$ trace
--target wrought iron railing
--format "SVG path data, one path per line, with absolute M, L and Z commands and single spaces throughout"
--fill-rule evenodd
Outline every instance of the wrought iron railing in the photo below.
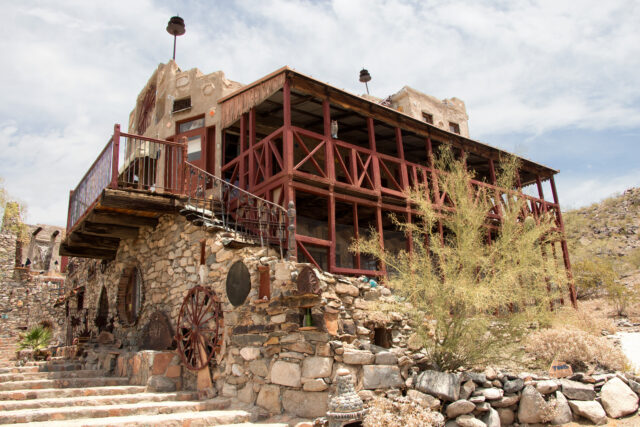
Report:
M 190 163 L 185 162 L 185 192 L 187 199 L 184 213 L 207 227 L 216 227 L 232 232 L 238 237 L 265 246 L 278 246 L 282 258 L 286 250 L 290 257 L 295 251 L 295 233 L 294 226 L 295 210 L 291 201 L 288 210 L 277 204 L 261 198 L 203 170 Z

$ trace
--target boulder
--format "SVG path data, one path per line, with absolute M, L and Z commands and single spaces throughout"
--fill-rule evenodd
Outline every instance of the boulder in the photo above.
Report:
M 258 394 L 256 404 L 261 407 L 273 414 L 278 414 L 281 412 L 280 393 L 280 387 L 276 385 L 272 385 L 264 384 L 261 388 Z
M 629 386 L 636 394 L 640 395 L 640 383 L 631 379 L 629 379 Z
M 176 391 L 176 384 L 170 379 L 164 376 L 160 375 L 155 375 L 150 377 L 147 383 L 147 391 L 150 392 L 160 393 L 167 392 L 172 392 Z
M 593 384 L 586 384 L 579 382 L 565 379 L 561 379 L 560 382 L 562 388 L 562 392 L 567 399 L 574 400 L 590 401 L 596 399 L 596 393 Z
M 474 411 L 476 407 L 474 404 L 467 400 L 459 400 L 450 404 L 446 409 L 446 414 L 448 418 L 455 418 L 461 415 L 468 414 Z
M 410 399 L 415 401 L 423 407 L 428 408 L 432 410 L 437 410 L 440 408 L 441 404 L 440 400 L 430 395 L 420 392 L 421 391 L 410 389 L 412 390 L 408 390 L 406 396 Z
M 327 390 L 328 386 L 325 381 L 321 378 L 317 378 L 315 379 L 310 379 L 304 382 L 303 385 L 303 390 L 306 391 L 322 391 Z
M 468 399 L 472 394 L 475 391 L 476 387 L 475 383 L 471 380 L 467 380 L 469 381 L 464 382 L 461 387 L 460 390 L 460 398 L 463 399 Z
M 481 421 L 485 423 L 487 427 L 501 427 L 501 419 L 498 413 L 495 409 L 491 408 L 490 408 L 488 412 L 484 415 L 481 417 Z
M 282 361 L 276 361 L 272 366 L 270 375 L 272 383 L 282 385 L 299 388 L 301 385 L 301 371 L 300 364 Z
M 484 384 L 487 380 L 487 376 L 483 373 L 471 372 L 463 372 L 463 377 L 465 381 L 470 380 L 474 381 L 475 383 L 480 385 Z
M 520 396 L 518 395 L 508 395 L 501 398 L 502 399 L 495 400 L 490 402 L 492 407 L 497 408 L 504 408 L 509 407 L 515 404 L 520 400 Z
M 515 419 L 515 414 L 513 410 L 508 408 L 499 408 L 497 410 L 500 420 L 502 426 L 508 426 L 514 423 Z
M 433 395 L 445 401 L 454 401 L 459 400 L 460 388 L 460 379 L 459 375 L 431 370 L 426 370 L 419 374 L 416 379 L 416 389 L 422 392 Z
M 483 395 L 486 399 L 487 400 L 497 400 L 503 397 L 504 393 L 505 392 L 501 389 L 497 388 L 485 388 L 481 389 L 477 389 L 474 393 L 474 394 L 479 395 Z
M 635 392 L 619 378 L 615 377 L 607 382 L 602 388 L 600 394 L 602 406 L 610 418 L 619 418 L 633 413 L 638 410 L 638 397 Z
M 302 377 L 307 378 L 321 378 L 330 377 L 331 375 L 333 364 L 333 358 L 325 357 L 309 357 L 304 360 L 302 366 Z
M 282 400 L 285 411 L 294 414 L 299 417 L 311 419 L 326 415 L 328 408 L 328 392 L 310 392 L 291 390 L 284 390 Z
M 524 381 L 518 378 L 510 381 L 506 381 L 503 386 L 504 393 L 516 393 L 520 391 L 524 388 Z
M 555 391 L 555 410 L 553 418 L 551 420 L 551 424 L 556 425 L 560 425 L 569 423 L 573 420 L 571 409 L 566 398 L 560 391 Z
M 594 401 L 570 400 L 569 403 L 571 409 L 573 413 L 577 415 L 587 419 L 596 425 L 600 425 L 607 424 L 607 417 L 605 412 L 601 405 L 598 402 Z
M 357 350 L 350 350 L 344 352 L 343 357 L 343 361 L 345 364 L 360 365 L 369 365 L 374 363 L 375 359 L 375 355 L 369 351 Z
M 400 370 L 398 366 L 386 365 L 365 365 L 363 368 L 363 389 L 384 389 L 397 387 L 401 387 L 404 383 L 400 374 Z
M 552 380 L 544 380 L 536 383 L 536 388 L 540 393 L 544 395 L 549 394 L 558 390 L 559 386 L 557 382 Z
M 521 396 L 518 409 L 518 418 L 521 424 L 522 423 L 534 424 L 543 422 L 544 415 L 544 411 L 546 407 L 546 403 L 541 394 L 537 391 L 535 387 L 529 385 L 524 388 Z
M 456 418 L 456 422 L 459 427 L 487 427 L 485 423 L 477 419 L 472 415 L 462 415 Z

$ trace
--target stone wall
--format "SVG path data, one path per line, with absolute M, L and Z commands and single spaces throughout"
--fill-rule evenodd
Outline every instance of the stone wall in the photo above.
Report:
M 405 343 L 412 330 L 401 313 L 383 314 L 375 308 L 374 300 L 392 300 L 390 290 L 360 279 L 339 277 L 316 271 L 317 293 L 299 292 L 296 279 L 306 264 L 286 262 L 265 248 L 250 246 L 235 248 L 232 239 L 224 233 L 210 234 L 186 221 L 182 216 L 162 216 L 155 229 L 143 228 L 136 239 L 123 240 L 115 258 L 100 271 L 99 261 L 76 259 L 68 280 L 68 289 L 85 285 L 84 307 L 88 310 L 89 328 L 95 342 L 99 328 L 94 324 L 100 292 L 103 286 L 108 294 L 110 316 L 113 320 L 113 338 L 118 352 L 143 350 L 145 327 L 154 312 L 161 311 L 168 317 L 173 333 L 183 299 L 192 287 L 202 284 L 214 290 L 221 302 L 224 315 L 224 334 L 221 349 L 212 362 L 212 378 L 218 393 L 260 406 L 272 413 L 289 412 L 303 417 L 323 416 L 336 369 L 345 366 L 359 379 L 359 387 L 370 390 L 400 389 L 410 376 L 410 367 L 423 357 L 408 349 Z M 116 313 L 118 284 L 125 268 L 137 265 L 142 274 L 144 294 L 138 322 L 128 327 Z M 251 275 L 251 289 L 243 304 L 233 307 L 226 294 L 226 279 L 230 267 L 238 260 L 243 261 Z M 267 266 L 269 270 L 271 299 L 259 300 L 259 266 Z M 181 387 L 188 390 L 196 388 L 196 377 L 190 370 L 182 369 Z M 378 337 L 388 349 L 374 345 L 376 327 L 383 338 Z M 303 326 L 303 319 L 306 312 L 311 314 L 312 326 Z M 201 242 L 205 240 L 205 263 L 201 264 Z M 75 310 L 73 296 L 69 300 L 71 317 Z M 131 377 L 131 370 L 113 371 Z M 116 367 L 139 362 L 116 362 Z

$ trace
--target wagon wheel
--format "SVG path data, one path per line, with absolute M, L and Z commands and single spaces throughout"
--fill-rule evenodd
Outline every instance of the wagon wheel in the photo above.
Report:
M 189 291 L 183 302 L 178 316 L 176 341 L 178 350 L 187 369 L 195 371 L 200 370 L 207 366 L 212 357 L 219 348 L 219 342 L 222 331 L 222 311 L 220 302 L 213 291 L 201 286 L 196 286 Z

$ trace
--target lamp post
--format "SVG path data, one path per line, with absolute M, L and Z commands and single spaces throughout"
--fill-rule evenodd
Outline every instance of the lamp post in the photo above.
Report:
M 176 44 L 176 40 L 177 36 L 180 36 L 186 33 L 185 24 L 183 18 L 176 16 L 172 16 L 169 21 L 166 29 L 168 33 L 174 36 L 173 53 L 173 59 L 175 62 Z
M 359 79 L 359 81 L 365 83 L 365 84 L 368 96 L 369 95 L 368 82 L 371 81 L 371 76 L 368 71 L 368 70 L 363 68 L 360 72 Z

